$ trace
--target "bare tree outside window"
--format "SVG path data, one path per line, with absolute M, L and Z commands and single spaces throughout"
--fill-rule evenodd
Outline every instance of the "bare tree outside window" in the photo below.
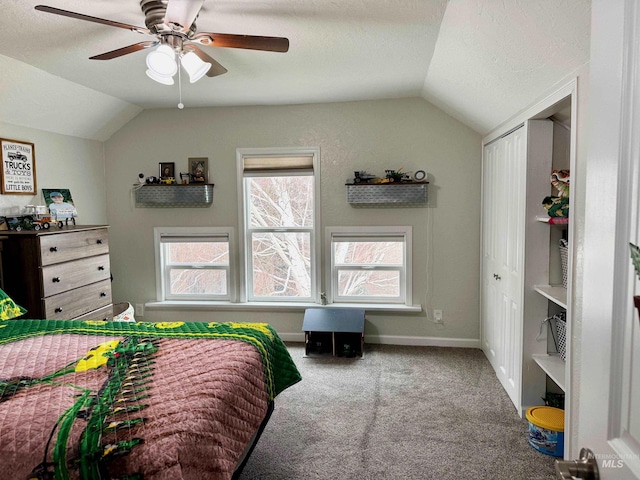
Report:
M 229 250 L 228 242 L 198 242 L 166 243 L 166 263 L 169 268 L 169 282 L 171 295 L 226 295 L 228 282 Z
M 311 247 L 314 219 L 314 180 L 312 175 L 292 176 L 252 177 L 246 179 L 249 203 L 249 224 L 248 233 L 250 237 L 251 255 L 253 270 L 253 296 L 258 297 L 311 297 Z
M 334 263 L 338 269 L 338 295 L 342 297 L 398 297 L 400 293 L 400 272 L 403 267 L 404 243 L 395 241 L 338 241 L 333 243 L 334 253 Z

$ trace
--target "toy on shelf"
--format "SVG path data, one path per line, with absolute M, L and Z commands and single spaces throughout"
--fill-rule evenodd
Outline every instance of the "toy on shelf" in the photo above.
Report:
M 355 171 L 354 174 L 353 184 L 362 183 L 371 183 L 377 179 L 377 176 L 369 173 L 365 171 Z
M 558 217 L 569 218 L 570 170 L 553 170 L 550 179 L 551 183 L 558 191 L 558 196 L 553 196 L 555 195 L 545 197 L 542 202 L 543 207 L 547 210 L 549 217 Z

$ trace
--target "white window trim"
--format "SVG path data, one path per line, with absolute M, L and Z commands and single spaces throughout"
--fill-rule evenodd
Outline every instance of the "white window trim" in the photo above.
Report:
M 382 227 L 372 226 L 358 226 L 356 227 L 325 227 L 325 290 L 328 303 L 332 304 L 336 301 L 337 295 L 335 294 L 337 287 L 335 282 L 337 281 L 336 269 L 333 264 L 333 249 L 332 247 L 334 235 L 345 236 L 353 235 L 356 236 L 360 235 L 367 236 L 387 235 L 402 236 L 405 244 L 404 253 L 404 278 L 400 279 L 401 294 L 404 290 L 404 301 L 396 302 L 401 305 L 412 306 L 412 226 L 386 226 Z M 340 303 L 348 303 L 353 305 L 383 303 L 390 304 L 389 300 L 385 299 L 376 300 L 366 299 L 359 300 L 350 297 L 347 302 L 342 299 L 339 300 Z
M 167 290 L 165 286 L 165 270 L 163 267 L 162 237 L 171 236 L 193 238 L 200 237 L 223 236 L 227 236 L 229 245 L 229 263 L 228 290 L 227 301 L 234 301 L 236 298 L 237 286 L 236 265 L 235 261 L 236 253 L 234 229 L 230 227 L 154 227 L 154 244 L 156 271 L 156 297 L 158 302 L 196 301 L 200 302 L 208 300 L 196 300 L 186 297 L 180 300 L 167 298 Z
M 320 302 L 319 286 L 321 285 L 321 244 L 320 221 L 321 216 L 320 181 L 320 147 L 284 147 L 270 148 L 238 148 L 236 152 L 239 230 L 239 260 L 240 264 L 239 273 L 240 278 L 239 299 L 240 303 L 252 303 L 248 298 L 247 286 L 250 281 L 246 252 L 250 251 L 250 245 L 247 245 L 246 224 L 244 209 L 246 198 L 243 164 L 243 158 L 251 156 L 313 156 L 314 194 L 314 232 L 310 255 L 312 260 L 311 265 L 311 284 L 310 289 L 311 297 L 305 299 L 277 297 L 271 300 L 261 298 L 258 303 L 265 304 L 271 302 L 307 303 L 310 301 L 316 303 Z

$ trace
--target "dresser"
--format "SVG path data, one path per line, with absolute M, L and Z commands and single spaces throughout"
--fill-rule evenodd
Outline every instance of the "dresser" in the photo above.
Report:
M 109 253 L 108 227 L 103 225 L 90 226 L 68 226 L 37 231 L 4 232 L 2 259 L 4 278 L 4 290 L 17 303 L 27 309 L 27 314 L 22 318 L 45 319 L 111 319 L 113 315 Z

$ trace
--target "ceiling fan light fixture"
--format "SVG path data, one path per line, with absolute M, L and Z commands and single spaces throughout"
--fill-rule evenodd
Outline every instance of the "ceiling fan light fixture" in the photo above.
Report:
M 147 69 L 146 72 L 147 76 L 159 83 L 167 85 L 172 85 L 174 84 L 174 80 L 172 76 L 164 75 L 160 75 L 150 69 Z
M 205 75 L 213 65 L 211 63 L 205 62 L 198 57 L 195 53 L 190 51 L 185 54 L 181 57 L 181 63 L 182 65 L 189 75 L 190 83 L 195 83 Z
M 158 75 L 172 77 L 177 71 L 178 66 L 177 65 L 174 51 L 170 46 L 163 44 L 156 49 L 150 52 L 149 53 L 146 58 L 146 63 L 149 69 L 150 70 Z

